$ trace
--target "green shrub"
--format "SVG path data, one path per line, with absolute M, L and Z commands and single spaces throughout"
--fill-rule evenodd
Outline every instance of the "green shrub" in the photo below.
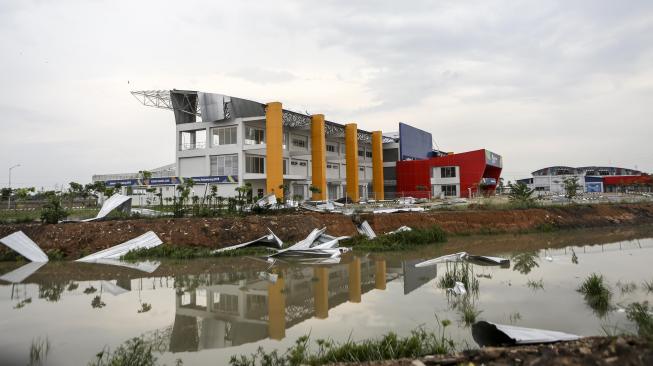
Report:
M 61 198 L 57 195 L 50 195 L 48 198 L 48 202 L 43 207 L 41 211 L 41 222 L 51 224 L 56 224 L 60 221 L 68 217 L 68 213 L 61 204 Z
M 447 238 L 446 232 L 437 225 L 427 229 L 414 229 L 410 231 L 405 231 L 393 234 L 381 235 L 372 240 L 362 236 L 357 236 L 342 243 L 343 246 L 352 246 L 355 250 L 374 251 L 392 251 L 412 249 L 417 246 L 446 242 Z
M 632 321 L 636 323 L 638 328 L 638 334 L 643 337 L 653 340 L 653 317 L 649 309 L 649 305 L 647 301 L 641 303 L 632 303 L 627 307 L 626 312 L 627 318 Z

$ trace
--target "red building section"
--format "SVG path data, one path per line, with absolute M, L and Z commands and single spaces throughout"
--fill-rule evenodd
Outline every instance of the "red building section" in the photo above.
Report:
M 604 192 L 616 192 L 629 190 L 630 191 L 650 191 L 653 187 L 653 178 L 648 175 L 639 175 L 627 176 L 603 176 Z
M 502 170 L 502 157 L 485 149 L 478 150 L 432 158 L 423 160 L 398 161 L 396 166 L 397 184 L 397 194 L 422 198 L 430 197 L 432 190 L 431 175 L 434 167 L 458 167 L 459 185 L 457 192 L 457 197 L 469 197 L 470 190 L 472 195 L 481 194 L 490 194 L 494 192 Z

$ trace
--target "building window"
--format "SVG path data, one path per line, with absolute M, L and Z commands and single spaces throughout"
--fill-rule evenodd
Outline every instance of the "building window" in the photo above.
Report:
M 441 170 L 441 178 L 452 178 L 456 177 L 456 168 L 454 167 L 442 167 Z
M 364 151 L 362 150 L 358 150 L 358 155 L 359 157 L 363 157 L 364 155 Z
M 238 157 L 237 153 L 232 155 L 219 155 L 210 157 L 210 174 L 214 176 L 238 175 Z
M 237 144 L 237 126 L 231 126 L 229 127 L 219 127 L 211 129 L 212 139 L 212 146 L 226 145 Z
M 359 171 L 363 171 L 366 169 L 363 167 L 359 167 Z
M 246 156 L 246 172 L 249 173 L 253 173 L 264 174 L 265 172 L 265 159 L 264 157 L 256 156 Z
M 282 133 L 282 149 L 287 149 L 287 135 L 286 133 Z
M 335 153 L 337 151 L 336 146 L 336 145 L 331 144 L 327 144 L 326 146 L 326 150 L 327 152 L 331 152 Z
M 365 153 L 365 157 L 368 158 L 372 158 L 372 152 L 370 151 L 366 151 Z
M 246 126 L 245 129 L 245 145 L 250 145 L 265 144 L 265 130 L 261 128 L 258 128 Z
M 293 136 L 292 139 L 292 145 L 293 147 L 297 147 L 302 149 L 306 149 L 307 147 L 307 140 L 305 136 Z
M 388 149 L 383 149 L 383 161 L 386 162 L 393 162 L 399 160 L 398 148 L 386 148 Z
M 200 149 L 204 149 L 206 146 L 206 129 L 190 131 L 184 131 L 180 132 L 180 151 L 189 150 Z
M 287 173 L 288 169 L 288 159 L 283 159 L 283 174 L 285 175 L 289 173 Z
M 442 193 L 443 191 L 444 196 L 448 197 L 457 196 L 457 186 L 455 185 L 442 185 L 441 188 Z

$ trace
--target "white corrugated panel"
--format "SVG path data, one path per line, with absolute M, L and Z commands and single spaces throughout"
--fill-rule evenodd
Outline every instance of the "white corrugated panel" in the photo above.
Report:
M 0 280 L 2 280 L 13 283 L 19 283 L 37 271 L 37 270 L 47 263 L 45 262 L 31 262 L 24 265 L 8 273 L 7 273 L 0 277 Z
M 95 218 L 87 219 L 81 221 L 88 222 L 98 220 L 106 217 L 109 213 L 132 199 L 130 197 L 119 194 L 115 194 L 105 201 L 102 206 Z
M 36 262 L 48 262 L 48 256 L 41 250 L 37 244 L 28 237 L 21 231 L 19 231 L 0 239 L 0 242 L 12 249 L 31 261 Z
M 130 251 L 138 249 L 147 249 L 155 247 L 163 243 L 159 237 L 152 231 L 148 231 L 147 233 L 123 243 L 109 248 L 95 253 L 77 260 L 80 262 L 94 262 L 99 259 L 118 259 Z

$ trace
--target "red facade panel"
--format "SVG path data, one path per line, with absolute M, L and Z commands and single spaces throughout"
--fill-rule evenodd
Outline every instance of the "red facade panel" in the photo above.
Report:
M 482 149 L 468 152 L 423 160 L 407 161 L 401 161 L 397 162 L 397 193 L 417 197 L 427 197 L 431 190 L 431 185 L 430 181 L 432 167 L 458 166 L 460 173 L 460 197 L 469 197 L 470 190 L 475 193 L 482 189 L 485 192 L 493 192 L 497 184 L 480 187 L 482 178 L 493 178 L 495 182 L 499 181 L 501 168 L 486 164 L 486 150 Z M 426 187 L 427 191 L 423 191 L 422 187 Z

